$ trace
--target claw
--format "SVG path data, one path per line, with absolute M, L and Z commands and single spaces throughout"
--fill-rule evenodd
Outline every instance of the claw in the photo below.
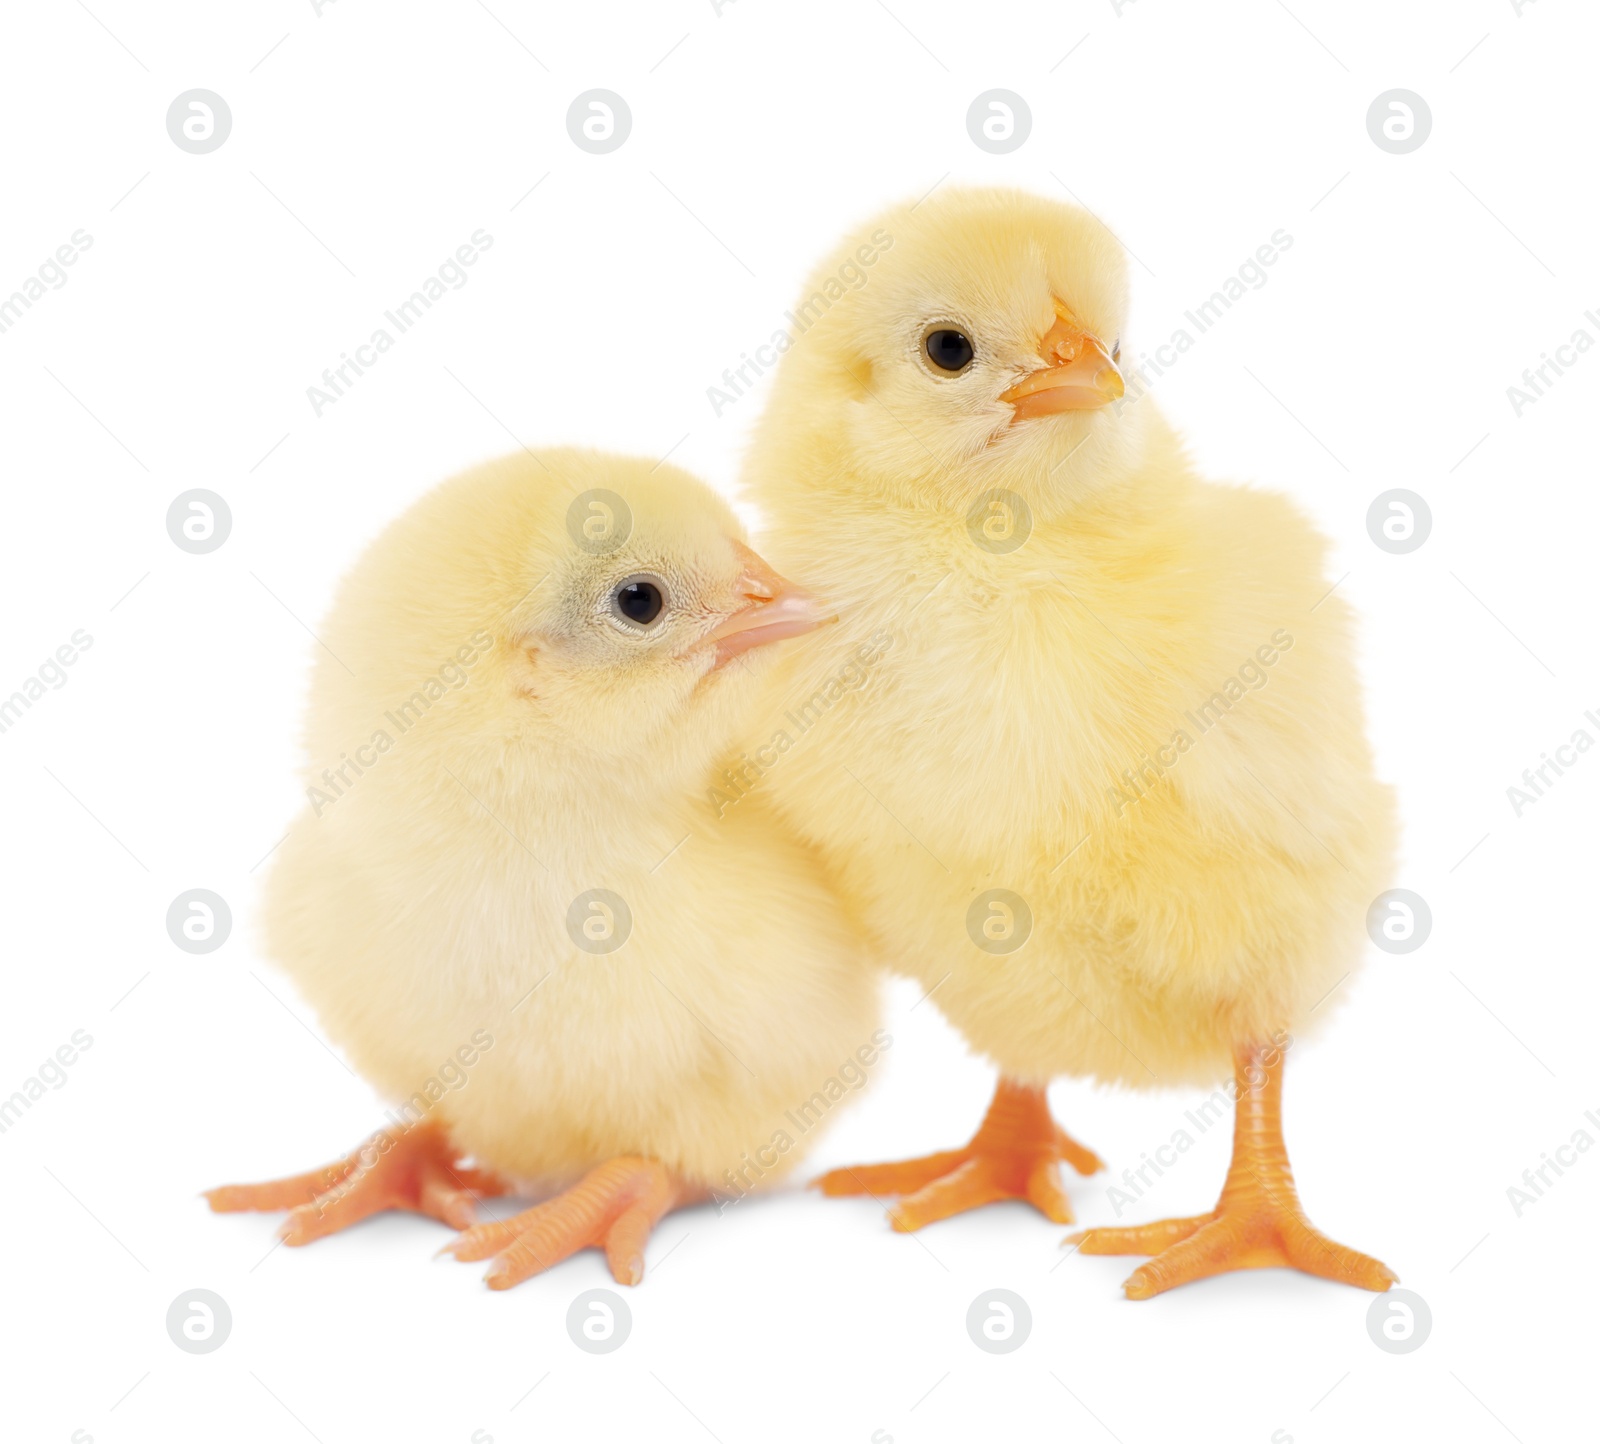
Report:
M 1026 1200 L 1055 1223 L 1072 1223 L 1072 1210 L 1060 1178 L 1059 1162 L 1069 1162 L 1080 1174 L 1090 1174 L 1104 1166 L 1099 1158 L 1053 1123 L 1043 1089 L 1027 1087 L 1001 1077 L 987 1115 L 972 1141 L 964 1148 L 897 1163 L 850 1167 L 829 1172 L 814 1182 L 826 1196 L 900 1196 L 889 1215 L 894 1230 L 907 1232 L 992 1202 L 1010 1199 Z
M 215 1212 L 290 1210 L 279 1232 L 286 1245 L 300 1246 L 339 1231 L 377 1213 L 395 1209 L 425 1214 L 458 1229 L 471 1226 L 475 1199 L 505 1193 L 508 1185 L 488 1171 L 457 1164 L 458 1155 L 442 1125 L 428 1119 L 408 1129 L 380 1130 L 349 1157 L 327 1167 L 285 1179 L 253 1185 L 226 1185 L 203 1194 Z
M 586 1246 L 603 1247 L 612 1276 L 619 1284 L 636 1285 L 644 1275 L 644 1246 L 657 1221 L 673 1207 L 690 1200 L 690 1190 L 657 1161 L 624 1156 L 600 1165 L 564 1193 L 508 1220 L 474 1226 L 442 1249 L 463 1262 L 494 1258 L 484 1277 L 489 1287 L 501 1291 L 554 1266 Z
M 1288 1267 L 1377 1292 L 1386 1291 L 1399 1277 L 1379 1261 L 1332 1241 L 1313 1227 L 1302 1210 L 1290 1170 L 1281 1130 L 1282 1053 L 1275 1048 L 1245 1047 L 1235 1056 L 1238 1096 L 1233 1157 L 1219 1203 L 1210 1214 L 1161 1221 L 1135 1227 L 1090 1229 L 1068 1237 L 1085 1254 L 1135 1254 L 1152 1256 L 1151 1262 L 1136 1269 L 1122 1285 L 1128 1299 L 1147 1299 L 1182 1284 L 1243 1268 Z

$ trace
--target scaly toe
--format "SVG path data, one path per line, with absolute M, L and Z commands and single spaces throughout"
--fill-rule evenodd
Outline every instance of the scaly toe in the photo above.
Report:
M 914 1231 L 926 1225 L 1014 1195 L 997 1177 L 993 1161 L 983 1157 L 973 1157 L 953 1171 L 900 1201 L 889 1213 L 892 1226 L 898 1232 Z
M 1206 1215 L 1164 1220 L 1148 1224 L 1121 1228 L 1106 1227 L 1083 1230 L 1067 1236 L 1063 1244 L 1078 1243 L 1080 1252 L 1093 1255 L 1158 1255 L 1171 1246 L 1188 1238 L 1213 1219 L 1214 1215 Z

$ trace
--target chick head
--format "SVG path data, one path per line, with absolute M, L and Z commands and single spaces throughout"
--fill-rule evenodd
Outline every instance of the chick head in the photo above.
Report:
M 746 692 L 756 658 L 735 663 L 760 646 L 814 629 L 822 615 L 809 593 L 782 578 L 746 544 L 742 527 L 724 500 L 686 472 L 637 460 L 606 457 L 561 464 L 568 488 L 582 483 L 584 491 L 567 503 L 561 525 L 541 528 L 530 549 L 531 590 L 506 613 L 507 640 L 527 659 L 526 690 L 541 701 L 546 719 L 625 746 L 655 726 L 664 728 L 697 708 L 709 711 Z
M 702 770 L 734 735 L 755 692 L 762 645 L 813 629 L 824 617 L 811 595 L 783 579 L 745 544 L 744 530 L 724 500 L 677 467 L 592 452 L 555 450 L 510 457 L 459 476 L 427 495 L 380 538 L 348 581 L 326 635 L 333 661 L 321 664 L 318 689 L 328 741 L 364 734 L 359 718 L 417 719 L 424 745 L 475 769 L 521 767 L 551 775 L 587 775 L 664 786 Z
M 814 275 L 794 316 L 798 325 L 774 397 L 775 424 L 820 427 L 847 453 L 856 473 L 913 493 L 901 499 L 966 500 L 992 486 L 1031 486 L 1039 497 L 1113 473 L 1138 457 L 1146 409 L 1125 404 L 1120 345 L 1127 309 L 1127 272 L 1121 246 L 1103 225 L 1084 210 L 1009 189 L 951 189 L 880 215 L 843 242 Z

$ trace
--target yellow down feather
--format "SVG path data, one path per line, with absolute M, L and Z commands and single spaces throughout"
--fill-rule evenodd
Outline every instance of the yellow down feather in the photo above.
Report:
M 745 466 L 744 485 L 765 514 L 764 554 L 840 610 L 840 626 L 795 643 L 772 675 L 766 708 L 748 735 L 770 758 L 751 797 L 771 797 L 823 853 L 890 966 L 919 980 L 971 1042 L 1022 1083 L 1066 1073 L 1143 1084 L 1214 1078 L 1234 1044 L 1308 1027 L 1315 1007 L 1362 959 L 1366 907 L 1389 882 L 1394 840 L 1392 793 L 1372 775 L 1347 609 L 1323 576 L 1323 539 L 1283 496 L 1201 480 L 1149 396 L 1015 423 L 1000 393 L 1041 364 L 1037 345 L 1060 303 L 1108 345 L 1126 333 L 1127 279 L 1120 246 L 1092 216 L 1017 192 L 952 190 L 875 218 L 820 265 L 795 312 L 805 326 L 783 358 Z M 923 336 L 941 322 L 966 329 L 978 354 L 965 374 L 940 377 L 921 358 Z M 1022 898 L 1032 925 L 1005 899 L 983 899 L 993 889 Z M 827 287 L 841 273 L 866 277 L 857 288 Z
M 807 847 L 784 837 L 760 804 L 719 822 L 705 801 L 712 762 L 748 716 L 766 653 L 714 673 L 695 639 L 739 606 L 740 527 L 722 501 L 678 469 L 592 453 L 553 451 L 509 457 L 458 476 L 421 500 L 380 535 L 344 583 L 322 635 L 308 721 L 308 804 L 275 858 L 264 905 L 266 945 L 314 1006 L 325 1030 L 407 1122 L 441 1117 L 459 1146 L 498 1172 L 555 1185 L 616 1154 L 652 1156 L 694 1183 L 737 1194 L 793 1163 L 822 1120 L 859 1087 L 884 1042 L 853 928 Z M 649 644 L 626 637 L 602 615 L 610 588 L 637 571 L 665 579 L 670 608 Z M 632 533 L 617 551 L 595 556 L 576 545 L 566 523 L 572 501 L 595 488 L 623 497 Z M 625 945 L 599 955 L 575 947 L 568 910 L 592 888 L 621 896 L 632 918 Z M 606 929 L 603 915 L 580 906 L 576 919 Z

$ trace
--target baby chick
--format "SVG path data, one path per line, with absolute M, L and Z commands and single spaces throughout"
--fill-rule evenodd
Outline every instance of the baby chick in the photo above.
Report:
M 764 788 L 829 857 L 894 966 L 914 977 L 1003 1075 L 988 1117 L 969 1146 L 920 1160 L 828 1174 L 825 1192 L 901 1194 L 894 1225 L 906 1230 L 998 1198 L 1025 1197 L 1055 1221 L 1072 1220 L 1057 1163 L 1092 1173 L 1100 1161 L 1053 1124 L 1043 1090 L 1059 1074 L 1150 1086 L 1209 1080 L 1232 1064 L 1238 1103 L 1232 1166 L 1217 1209 L 1199 1217 L 1083 1235 L 1083 1252 L 1156 1255 L 1124 1285 L 1132 1298 L 1233 1268 L 1284 1264 L 1379 1291 L 1395 1278 L 1384 1265 L 1318 1235 L 1299 1208 L 1278 1121 L 1284 1049 L 1363 953 L 1365 910 L 1388 879 L 1393 849 L 1392 796 L 1372 775 L 1345 607 L 1322 578 L 1323 541 L 1283 497 L 1201 481 L 1150 399 L 1128 395 L 1119 361 L 1127 306 L 1126 267 L 1117 241 L 1085 212 L 1012 191 L 953 190 L 876 218 L 823 263 L 794 314 L 802 329 L 783 358 L 744 478 L 770 521 L 774 562 L 805 576 L 843 623 L 792 648 L 774 676 L 776 705 L 806 730 Z M 875 658 L 859 685 L 818 687 L 860 645 Z
M 874 986 L 813 852 L 781 834 L 756 798 L 718 816 L 707 800 L 714 759 L 729 748 L 758 693 L 764 645 L 814 628 L 824 614 L 748 548 L 728 506 L 683 471 L 595 453 L 553 451 L 513 456 L 463 474 L 426 496 L 383 533 L 345 581 L 325 630 L 309 713 L 309 802 L 276 857 L 265 903 L 265 941 L 357 1068 L 397 1105 L 389 1125 L 355 1156 L 298 1178 L 212 1191 L 215 1210 L 293 1208 L 283 1236 L 303 1244 L 388 1207 L 410 1208 L 468 1230 L 449 1247 L 459 1259 L 495 1258 L 488 1283 L 506 1288 L 589 1245 L 603 1246 L 618 1282 L 639 1282 L 646 1238 L 664 1211 L 716 1191 L 733 1198 L 783 1172 L 810 1139 L 788 1117 L 867 1045 L 875 1025 Z M 474 1198 L 507 1191 L 511 1179 L 568 1191 L 519 1216 L 470 1228 Z

